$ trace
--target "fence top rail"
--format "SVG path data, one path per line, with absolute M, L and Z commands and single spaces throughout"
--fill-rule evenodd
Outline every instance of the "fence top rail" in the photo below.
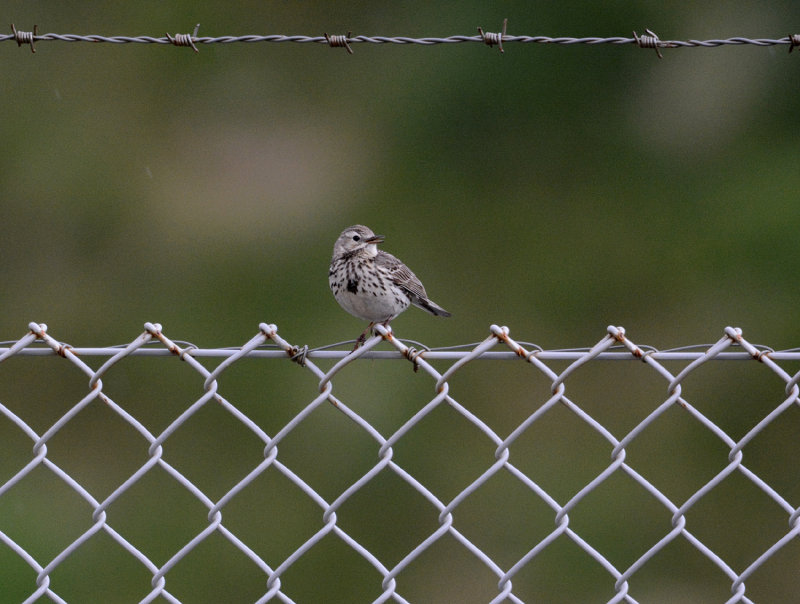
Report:
M 508 361 L 517 358 L 535 363 L 546 361 L 564 361 L 579 365 L 594 359 L 608 361 L 640 360 L 646 362 L 671 361 L 690 361 L 686 371 L 707 360 L 745 361 L 754 359 L 768 364 L 777 361 L 800 361 L 800 347 L 778 350 L 768 346 L 751 343 L 744 339 L 740 328 L 726 327 L 723 338 L 713 344 L 693 344 L 661 350 L 653 346 L 634 344 L 626 335 L 624 327 L 608 326 L 606 336 L 593 347 L 567 348 L 548 350 L 532 342 L 511 340 L 508 327 L 491 324 L 489 337 L 482 341 L 439 347 L 430 347 L 420 342 L 395 335 L 389 326 L 375 325 L 373 336 L 357 351 L 353 347 L 355 340 L 342 341 L 319 346 L 293 345 L 278 335 L 278 325 L 259 323 L 259 333 L 241 346 L 203 348 L 186 340 L 174 340 L 164 335 L 160 323 L 144 323 L 145 331 L 130 343 L 99 347 L 77 347 L 54 338 L 47 333 L 47 324 L 30 322 L 28 332 L 22 339 L 0 341 L 0 362 L 14 356 L 68 356 L 75 361 L 82 357 L 110 357 L 103 367 L 127 356 L 160 357 L 177 356 L 182 360 L 205 358 L 223 359 L 220 369 L 241 358 L 263 358 L 290 359 L 304 366 L 306 358 L 335 360 L 334 370 L 360 357 L 378 360 L 393 360 L 408 359 L 416 363 L 418 359 L 455 361 L 451 371 L 474 359 Z M 395 350 L 380 350 L 376 348 L 382 342 Z
M 698 350 L 655 350 L 648 352 L 647 356 L 660 361 L 692 361 L 704 357 L 706 353 L 698 347 Z M 591 350 L 587 348 L 583 349 L 533 351 L 531 356 L 541 360 L 554 361 L 574 361 L 585 357 Z M 228 358 L 240 353 L 242 348 L 197 348 L 191 347 L 183 353 L 196 358 Z M 459 360 L 465 358 L 471 354 L 470 350 L 422 349 L 418 355 L 428 360 Z M 111 346 L 109 347 L 70 347 L 70 351 L 80 357 L 111 357 L 120 352 L 124 346 Z M 308 349 L 305 358 L 339 360 L 348 356 L 352 350 L 323 350 Z M 287 358 L 287 352 L 277 347 L 270 346 L 247 352 L 243 357 L 248 358 Z M 403 354 L 396 350 L 371 350 L 359 355 L 363 358 L 379 360 L 396 360 L 406 358 Z M 627 351 L 609 351 L 595 355 L 593 359 L 608 361 L 629 361 L 642 359 Z M 14 356 L 59 356 L 51 347 L 35 345 L 20 349 Z M 800 361 L 800 350 L 771 351 L 767 349 L 763 351 L 763 355 L 777 361 Z M 498 360 L 505 361 L 515 358 L 523 358 L 514 351 L 486 351 L 473 358 L 484 360 Z M 177 355 L 166 348 L 143 347 L 130 352 L 130 356 L 156 357 Z M 753 356 L 744 350 L 734 352 L 720 352 L 712 360 L 737 361 L 753 360 Z M 10 347 L 0 347 L 0 356 L 9 351 Z

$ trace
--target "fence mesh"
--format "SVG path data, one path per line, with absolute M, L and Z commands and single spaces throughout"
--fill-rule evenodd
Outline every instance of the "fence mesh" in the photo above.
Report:
M 0 348 L 0 582 L 9 601 L 152 601 L 597 602 L 791 601 L 800 588 L 799 433 L 799 350 L 776 351 L 747 342 L 738 328 L 727 328 L 716 344 L 663 351 L 634 344 L 621 328 L 610 327 L 595 347 L 572 350 L 546 350 L 512 339 L 507 328 L 493 325 L 485 341 L 464 347 L 431 350 L 408 345 L 383 326 L 357 351 L 297 347 L 280 337 L 274 325 L 260 324 L 258 333 L 240 348 L 204 349 L 166 337 L 160 325 L 147 323 L 144 332 L 125 347 L 76 348 L 52 338 L 45 325 L 31 323 L 27 335 Z

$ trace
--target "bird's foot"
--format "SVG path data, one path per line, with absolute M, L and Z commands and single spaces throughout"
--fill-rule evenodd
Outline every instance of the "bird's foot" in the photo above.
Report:
M 374 323 L 370 323 L 367 328 L 363 331 L 356 341 L 353 351 L 357 350 L 360 347 L 365 344 L 367 334 L 368 334 L 374 325 Z

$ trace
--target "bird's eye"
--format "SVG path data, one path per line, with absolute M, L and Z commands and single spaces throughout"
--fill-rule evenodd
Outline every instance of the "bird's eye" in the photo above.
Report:
M 352 239 L 357 242 L 360 241 L 360 236 L 358 235 L 354 235 Z

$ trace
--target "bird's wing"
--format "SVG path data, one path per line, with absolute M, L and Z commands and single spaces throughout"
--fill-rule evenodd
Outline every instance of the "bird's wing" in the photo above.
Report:
M 379 265 L 389 270 L 390 277 L 395 285 L 407 291 L 412 298 L 416 298 L 427 299 L 427 294 L 424 287 L 420 281 L 408 267 L 397 258 L 386 252 L 380 251 L 375 260 Z

